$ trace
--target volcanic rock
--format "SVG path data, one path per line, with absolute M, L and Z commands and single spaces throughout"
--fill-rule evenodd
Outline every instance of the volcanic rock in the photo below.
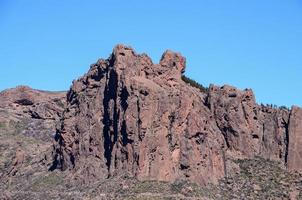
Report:
M 144 54 L 140 55 L 135 53 L 133 49 L 118 44 L 111 56 L 106 60 L 101 60 L 92 65 L 88 73 L 73 83 L 72 89 L 68 92 L 67 107 L 64 112 L 58 132 L 59 137 L 55 149 L 55 155 L 54 168 L 59 168 L 63 170 L 70 169 L 74 172 L 75 176 L 87 182 L 116 175 L 128 174 L 142 180 L 152 180 L 173 181 L 177 179 L 186 179 L 201 183 L 206 183 L 210 181 L 215 181 L 224 176 L 224 170 L 223 151 L 226 146 L 223 136 L 220 132 L 210 111 L 204 104 L 206 95 L 182 81 L 181 76 L 185 68 L 185 58 L 178 53 L 167 51 L 163 54 L 160 64 L 153 64 L 150 58 Z
M 287 165 L 290 170 L 302 170 L 302 151 L 301 147 L 302 141 L 302 109 L 298 107 L 294 106 L 293 105 L 291 112 L 289 125 L 288 130 L 289 128 L 288 141 L 288 150 Z
M 230 86 L 226 86 L 220 87 L 211 85 L 209 91 L 207 103 L 214 116 L 217 125 L 225 139 L 229 151 L 249 157 L 257 156 L 285 162 L 287 143 L 288 128 L 290 111 L 286 109 L 279 109 L 266 106 L 257 105 L 253 92 L 249 89 L 242 91 Z
M 298 139 L 301 133 L 301 109 L 294 107 L 292 111 L 284 108 L 277 108 L 257 104 L 252 90 L 248 89 L 242 91 L 231 86 L 226 85 L 222 87 L 211 85 L 207 92 L 202 92 L 197 88 L 193 87 L 181 78 L 185 70 L 185 59 L 181 54 L 166 50 L 158 64 L 153 64 L 152 60 L 145 54 L 138 54 L 129 47 L 117 45 L 108 59 L 101 59 L 91 66 L 88 73 L 74 82 L 67 95 L 67 105 L 60 120 L 53 152 L 54 161 L 51 170 L 60 169 L 64 171 L 69 170 L 74 178 L 87 183 L 114 176 L 126 175 L 143 180 L 156 180 L 172 182 L 178 180 L 187 180 L 202 184 L 217 181 L 227 175 L 228 168 L 234 168 L 231 160 L 242 158 L 251 158 L 258 156 L 278 161 L 292 169 L 301 170 L 300 151 L 295 150 L 302 142 Z
M 29 173 L 25 170 L 35 171 L 37 165 L 31 165 L 33 161 L 40 160 L 46 156 L 46 152 L 52 147 L 53 136 L 56 130 L 56 124 L 62 114 L 65 104 L 66 92 L 50 92 L 32 89 L 26 86 L 19 86 L 15 88 L 5 90 L 0 93 L 0 150 L 1 154 L 0 161 L 0 180 L 4 183 L 13 177 L 17 177 Z M 0 189 L 4 186 L 0 183 Z M 47 171 L 47 167 L 43 170 Z
M 162 56 L 158 64 L 154 64 L 146 54 L 138 54 L 130 47 L 117 45 L 108 59 L 99 59 L 84 76 L 74 81 L 68 92 L 51 92 L 32 89 L 26 86 L 21 86 L 0 92 L 0 199 L 126 199 L 130 198 L 211 199 L 302 199 L 302 158 L 301 147 L 302 143 L 302 109 L 294 105 L 291 109 L 269 105 L 257 105 L 252 89 L 240 90 L 229 85 L 204 87 L 184 75 L 187 60 L 181 54 L 167 50 Z

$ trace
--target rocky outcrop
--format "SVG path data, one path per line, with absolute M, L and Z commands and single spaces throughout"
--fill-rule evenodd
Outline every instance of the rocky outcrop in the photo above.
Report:
M 56 124 L 63 112 L 66 100 L 66 92 L 50 92 L 37 90 L 24 86 L 19 86 L 15 88 L 5 90 L 0 93 L 0 150 L 1 154 L 0 159 L 0 183 L 0 191 L 4 184 L 13 177 L 17 177 L 19 183 L 21 179 L 20 176 L 24 176 L 37 171 L 38 161 L 45 158 L 48 151 L 52 145 L 53 138 L 56 128 Z M 47 166 L 43 170 L 47 171 Z
M 68 92 L 51 92 L 36 90 L 22 86 L 0 92 L 0 199 L 124 199 L 135 197 L 139 198 L 206 199 L 240 199 L 244 198 L 259 199 L 298 199 L 302 197 L 301 184 L 302 170 L 301 148 L 302 122 L 302 109 L 294 106 L 290 109 L 257 104 L 251 89 L 242 90 L 226 85 L 221 87 L 212 85 L 206 88 L 184 76 L 186 59 L 178 53 L 166 51 L 158 64 L 154 64 L 146 54 L 138 54 L 129 47 L 118 45 L 108 59 L 101 59 L 91 66 L 88 72 L 82 77 L 74 82 Z M 210 182 L 218 184 L 203 185 Z
M 279 109 L 257 104 L 252 90 L 246 90 L 242 91 L 228 85 L 221 87 L 211 85 L 207 92 L 202 92 L 197 88 L 192 87 L 181 79 L 182 74 L 185 70 L 185 58 L 178 53 L 167 51 L 163 54 L 159 64 L 154 64 L 146 54 L 136 54 L 134 50 L 122 45 L 117 45 L 108 59 L 101 59 L 91 66 L 87 74 L 75 81 L 67 95 L 67 105 L 64 111 L 57 129 L 56 141 L 53 153 L 54 161 L 51 169 L 71 170 L 74 178 L 87 182 L 92 182 L 112 176 L 125 175 L 132 176 L 142 180 L 151 180 L 174 181 L 180 179 L 184 179 L 203 184 L 210 182 L 215 182 L 226 175 L 229 163 L 229 158 L 236 158 L 260 156 L 268 159 L 280 161 L 291 168 L 300 169 L 298 155 L 291 145 L 291 136 L 295 146 L 302 143 L 298 139 L 301 132 L 299 125 L 301 118 L 295 116 L 299 108 L 294 108 L 291 112 L 287 109 Z M 289 160 L 293 155 L 295 164 L 290 164 Z
M 9 170 L 8 171 L 7 176 L 12 176 L 16 175 L 16 174 L 23 163 L 24 162 L 25 154 L 23 150 L 21 149 L 17 149 L 16 153 L 14 157 L 11 165 Z
M 234 153 L 250 157 L 257 155 L 266 158 L 274 160 L 278 160 L 285 162 L 286 155 L 287 141 L 289 118 L 289 110 L 285 109 L 279 109 L 266 106 L 261 106 L 256 104 L 255 97 L 251 89 L 247 89 L 242 91 L 230 86 L 219 87 L 211 85 L 209 90 L 209 94 L 207 104 L 212 112 L 217 125 L 225 139 L 228 149 Z
M 66 96 L 66 92 L 52 92 L 37 90 L 31 88 L 26 86 L 19 86 L 12 89 L 3 90 L 0 94 L 0 109 L 8 112 L 12 112 L 11 114 L 18 118 L 17 116 L 25 117 L 30 118 L 48 120 L 57 120 L 60 116 L 63 111 Z
M 126 174 L 141 179 L 171 181 L 178 179 L 188 179 L 196 182 L 203 183 L 216 180 L 224 176 L 223 152 L 225 147 L 225 142 L 217 127 L 210 111 L 204 104 L 206 95 L 199 92 L 181 80 L 181 76 L 185 68 L 185 58 L 179 54 L 168 51 L 164 53 L 159 64 L 153 64 L 150 58 L 144 54 L 138 55 L 131 48 L 123 46 L 117 46 L 108 60 L 101 60 L 92 65 L 88 73 L 74 83 L 68 94 L 68 102 L 58 132 L 55 150 L 55 157 L 54 168 L 71 169 L 75 172 L 75 176 L 87 181 L 92 181 L 110 176 Z
M 302 151 L 301 147 L 302 143 L 302 109 L 298 107 L 294 106 L 293 105 L 291 112 L 288 130 L 289 130 L 288 139 L 288 150 L 287 165 L 290 170 L 296 170 L 301 171 L 302 169 Z

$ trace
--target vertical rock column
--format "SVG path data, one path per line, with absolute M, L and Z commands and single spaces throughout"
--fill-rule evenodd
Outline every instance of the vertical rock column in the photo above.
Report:
M 302 109 L 298 107 L 294 106 L 293 105 L 291 112 L 289 124 L 288 143 L 288 149 L 287 166 L 289 170 L 296 171 L 302 171 Z

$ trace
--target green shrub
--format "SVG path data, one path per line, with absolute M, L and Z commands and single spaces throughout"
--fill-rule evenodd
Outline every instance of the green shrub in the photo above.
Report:
M 203 93 L 204 93 L 208 92 L 208 88 L 206 87 L 205 87 L 199 83 L 194 80 L 189 78 L 184 75 L 181 76 L 183 77 L 181 77 L 183 81 L 187 83 L 193 87 L 197 88 Z
M 285 106 L 281 106 L 278 108 L 286 110 L 290 110 L 291 109 Z

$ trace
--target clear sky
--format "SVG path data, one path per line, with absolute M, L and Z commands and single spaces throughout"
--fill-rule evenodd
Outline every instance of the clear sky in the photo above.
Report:
M 165 50 L 169 49 L 180 52 L 187 58 L 187 64 L 186 75 L 207 86 L 211 83 L 219 85 L 228 84 L 243 88 L 253 88 L 259 103 L 269 103 L 290 106 L 294 104 L 302 106 L 302 0 L 158 0 L 146 1 L 130 0 L 126 1 L 106 0 L 0 0 L 0 90 L 18 85 L 28 85 L 34 88 L 49 90 L 66 90 L 70 87 L 72 80 L 77 78 L 86 72 L 91 64 L 101 57 L 107 58 L 116 44 L 121 43 L 132 46 L 139 53 L 147 53 L 156 64 Z

